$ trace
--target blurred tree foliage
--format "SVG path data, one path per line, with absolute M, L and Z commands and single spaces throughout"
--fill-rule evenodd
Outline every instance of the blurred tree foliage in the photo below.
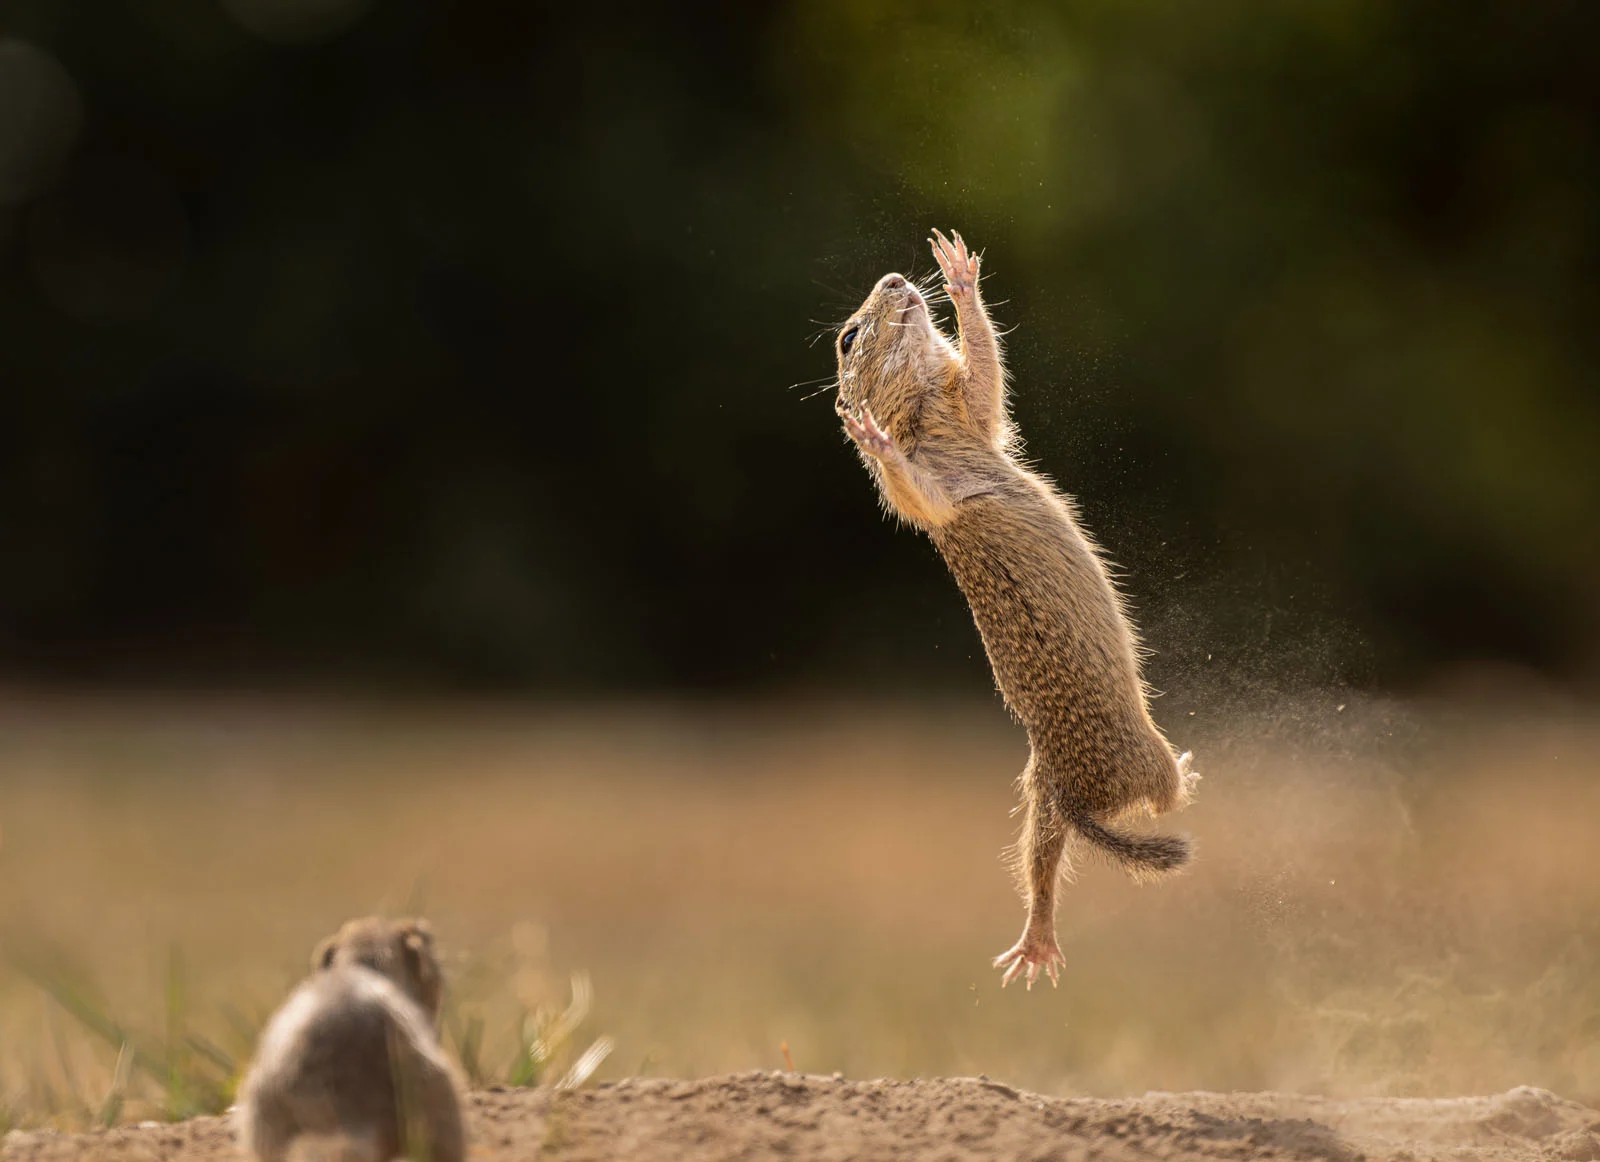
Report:
M 106 679 L 481 682 L 575 689 L 988 682 L 960 596 L 924 541 L 886 526 L 814 380 L 831 374 L 830 334 L 882 272 L 928 273 L 928 227 L 956 227 L 985 249 L 988 294 L 1010 335 L 1018 414 L 1033 458 L 1082 500 L 1090 525 L 1122 568 L 1161 665 L 1246 654 L 1265 640 L 1309 643 L 1320 668 L 1384 682 L 1471 657 L 1512 660 L 1570 677 L 1600 660 L 1600 8 L 1574 0 L 1069 0 L 965 4 L 832 0 L 711 7 L 364 0 L 3 0 L 0 25 L 0 650 L 11 673 Z

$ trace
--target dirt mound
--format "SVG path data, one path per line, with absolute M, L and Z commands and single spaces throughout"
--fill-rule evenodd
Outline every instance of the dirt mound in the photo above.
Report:
M 1333 1100 L 1274 1093 L 1152 1093 L 1137 1099 L 1050 1098 L 982 1078 L 858 1082 L 794 1074 L 750 1073 L 690 1081 L 626 1080 L 578 1092 L 503 1090 L 474 1094 L 474 1158 L 635 1159 L 645 1162 L 778 1156 L 813 1159 L 1044 1159 L 1259 1158 L 1352 1162 L 1383 1158 L 1402 1160 L 1600 1162 L 1600 1113 L 1529 1086 L 1488 1098 Z M 0 1148 L 4 1162 L 142 1162 L 234 1158 L 233 1142 L 223 1119 L 203 1118 L 180 1124 L 124 1127 L 87 1135 L 13 1132 Z

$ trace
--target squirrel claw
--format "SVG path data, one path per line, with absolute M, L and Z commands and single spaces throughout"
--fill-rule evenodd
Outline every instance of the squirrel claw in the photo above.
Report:
M 1054 988 L 1059 986 L 1059 971 L 1065 962 L 1053 935 L 1038 936 L 1026 932 L 1018 943 L 993 961 L 993 967 L 1006 969 L 1002 979 L 1002 989 L 1025 972 L 1025 987 L 1030 991 L 1042 968 Z
M 969 252 L 959 232 L 953 232 L 953 239 L 946 238 L 936 227 L 930 243 L 941 271 L 946 281 L 946 291 L 954 298 L 970 295 L 975 289 L 979 274 L 979 256 Z

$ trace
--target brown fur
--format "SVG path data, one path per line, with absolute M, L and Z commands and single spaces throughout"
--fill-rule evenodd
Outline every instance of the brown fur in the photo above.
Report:
M 1107 825 L 1138 807 L 1158 815 L 1186 802 L 1194 778 L 1151 720 L 1140 675 L 1135 634 L 1099 553 L 1080 528 L 1072 501 L 1020 462 L 1018 440 L 1008 412 L 1005 374 L 998 338 L 977 290 L 979 261 L 956 234 L 952 241 L 937 233 L 933 245 L 958 317 L 959 348 L 933 325 L 924 296 L 897 273 L 885 276 L 839 333 L 839 412 L 890 512 L 929 534 L 969 602 L 1002 697 L 1027 729 L 1032 754 L 1020 780 L 1026 816 L 1015 859 L 1030 911 L 1022 941 L 995 961 L 1009 981 L 1025 970 L 1029 986 L 1041 968 L 1054 980 L 1060 959 L 1054 932 L 1054 895 L 1069 833 L 1074 832 L 1142 878 L 1175 870 L 1190 858 L 1186 838 L 1125 833 Z
M 287 1159 L 333 1158 L 379 1162 L 405 1155 L 432 1162 L 459 1162 L 466 1155 L 460 1081 L 439 1046 L 435 1030 L 442 998 L 442 978 L 431 931 L 425 921 L 353 920 L 319 945 L 312 959 L 312 973 L 272 1018 L 261 1036 L 257 1056 L 241 1088 L 235 1119 L 244 1151 L 265 1162 Z

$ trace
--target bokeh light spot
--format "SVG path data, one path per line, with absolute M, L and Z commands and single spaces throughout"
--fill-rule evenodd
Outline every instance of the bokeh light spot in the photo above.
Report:
M 353 26 L 374 6 L 374 0 L 222 0 L 223 6 L 243 28 L 262 39 L 281 44 L 311 44 L 329 40 Z
M 0 206 L 23 201 L 50 187 L 79 137 L 83 122 L 83 103 L 75 83 L 62 65 L 46 52 L 24 41 L 0 38 Z

